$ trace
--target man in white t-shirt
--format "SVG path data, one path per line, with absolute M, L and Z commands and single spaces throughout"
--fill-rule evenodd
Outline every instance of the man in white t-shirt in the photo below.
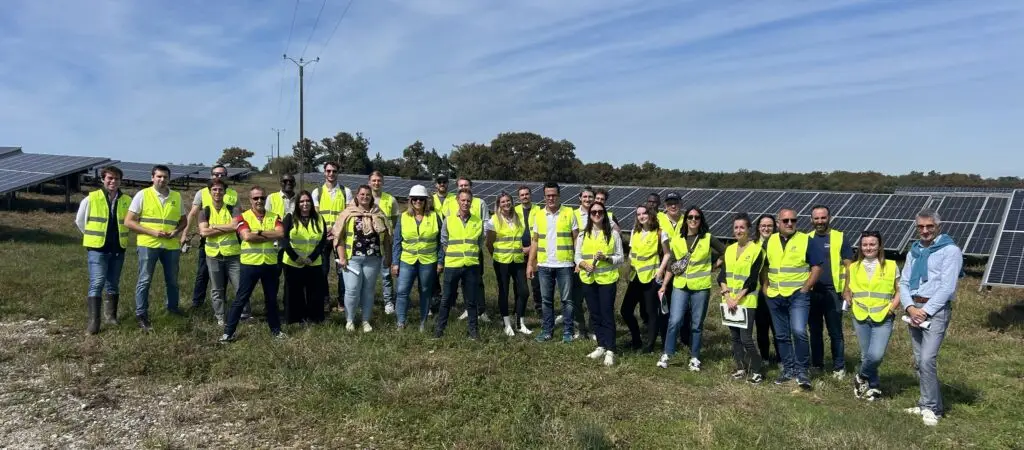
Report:
M 527 278 L 532 279 L 538 275 L 540 279 L 542 302 L 542 330 L 536 339 L 541 342 L 553 339 L 554 319 L 554 295 L 556 286 L 560 292 L 564 328 L 563 333 L 563 342 L 571 342 L 574 336 L 573 301 L 573 280 L 576 276 L 574 270 L 574 244 L 579 232 L 579 227 L 572 209 L 566 206 L 561 205 L 559 184 L 549 181 L 544 187 L 545 208 L 536 214 L 537 219 L 532 225 L 532 238 L 529 261 L 527 265 Z

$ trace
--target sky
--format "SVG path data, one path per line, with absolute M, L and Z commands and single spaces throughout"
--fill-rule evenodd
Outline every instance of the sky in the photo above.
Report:
M 464 142 L 487 142 L 505 131 L 528 131 L 573 142 L 583 162 L 640 163 L 648 160 L 667 168 L 708 171 L 781 171 L 842 170 L 970 172 L 990 176 L 1022 176 L 1024 154 L 1024 2 L 1016 0 L 847 1 L 609 0 L 279 0 L 214 2 L 195 0 L 5 0 L 0 20 L 0 145 L 22 146 L 26 152 L 102 156 L 134 162 L 214 162 L 226 146 L 241 146 L 257 153 L 251 162 L 263 166 L 280 129 L 286 153 L 298 138 L 298 69 L 281 55 L 321 60 L 306 67 L 305 135 L 316 140 L 343 131 L 362 132 L 385 158 L 399 157 L 403 148 L 417 140 L 444 153 Z

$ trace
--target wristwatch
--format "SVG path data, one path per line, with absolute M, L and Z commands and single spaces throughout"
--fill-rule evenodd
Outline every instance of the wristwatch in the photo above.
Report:
M 263 235 L 263 230 L 258 230 L 257 235 L 262 237 Z

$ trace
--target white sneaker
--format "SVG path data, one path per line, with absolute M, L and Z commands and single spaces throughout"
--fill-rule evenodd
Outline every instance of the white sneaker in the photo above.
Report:
M 564 322 L 564 318 L 560 315 L 555 318 L 554 323 L 555 326 L 562 325 Z
M 701 362 L 696 358 L 691 358 L 689 361 L 688 370 L 691 371 L 695 372 L 699 372 L 701 367 Z
M 605 355 L 606 354 L 606 350 L 602 347 L 597 347 L 594 351 L 588 354 L 587 357 L 591 359 L 597 359 Z
M 464 310 L 462 314 L 460 315 L 458 319 L 461 320 L 466 320 L 468 317 L 468 310 Z
M 364 322 L 362 326 L 362 330 L 364 333 L 368 333 L 372 331 L 373 329 L 369 322 Z
M 919 407 L 911 407 L 913 408 L 908 408 L 904 409 L 904 412 L 909 414 L 921 416 L 923 413 L 923 409 Z
M 842 380 L 844 379 L 846 374 L 845 370 L 839 369 L 841 370 L 837 370 L 832 373 L 832 377 L 837 380 Z
M 522 334 L 528 335 L 532 334 L 532 331 L 526 327 L 525 322 L 523 319 L 519 319 L 519 327 L 518 332 Z
M 223 327 L 225 324 L 224 316 L 222 315 L 216 315 L 216 318 L 218 326 Z
M 579 339 L 581 335 L 580 335 L 579 331 L 575 331 L 573 335 L 573 340 L 577 340 Z
M 515 332 L 513 328 L 510 326 L 506 326 L 504 329 L 504 334 L 509 337 L 511 337 L 515 336 Z
M 939 419 L 933 411 L 929 409 L 923 409 L 921 414 L 924 425 L 929 426 L 937 426 Z
M 607 351 L 604 356 L 604 360 L 603 364 L 606 366 L 613 366 L 615 362 L 614 354 L 615 353 L 611 351 Z
M 479 320 L 485 323 L 490 323 L 490 320 L 486 313 L 483 313 L 478 315 L 478 320 Z
M 394 303 L 388 301 L 385 305 L 384 311 L 386 315 L 391 315 L 395 312 L 395 308 Z
M 284 340 L 288 338 L 288 336 L 282 331 L 273 335 L 274 339 L 279 340 Z
M 350 332 L 355 330 L 355 326 L 353 322 L 347 322 L 346 326 L 345 327 L 346 331 L 350 331 Z
M 596 341 L 597 339 L 596 334 L 594 333 L 588 333 L 588 338 L 593 341 Z
M 664 368 L 668 368 L 668 365 L 669 357 L 667 354 L 663 354 L 657 363 L 657 367 Z

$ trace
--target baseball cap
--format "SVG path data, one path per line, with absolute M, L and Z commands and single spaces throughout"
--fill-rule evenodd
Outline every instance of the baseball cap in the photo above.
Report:
M 435 183 L 448 183 L 449 179 L 447 175 L 438 175 L 435 179 Z
M 681 197 L 678 192 L 671 192 L 666 195 L 664 202 L 665 200 L 666 204 L 668 202 L 677 202 L 681 201 Z

